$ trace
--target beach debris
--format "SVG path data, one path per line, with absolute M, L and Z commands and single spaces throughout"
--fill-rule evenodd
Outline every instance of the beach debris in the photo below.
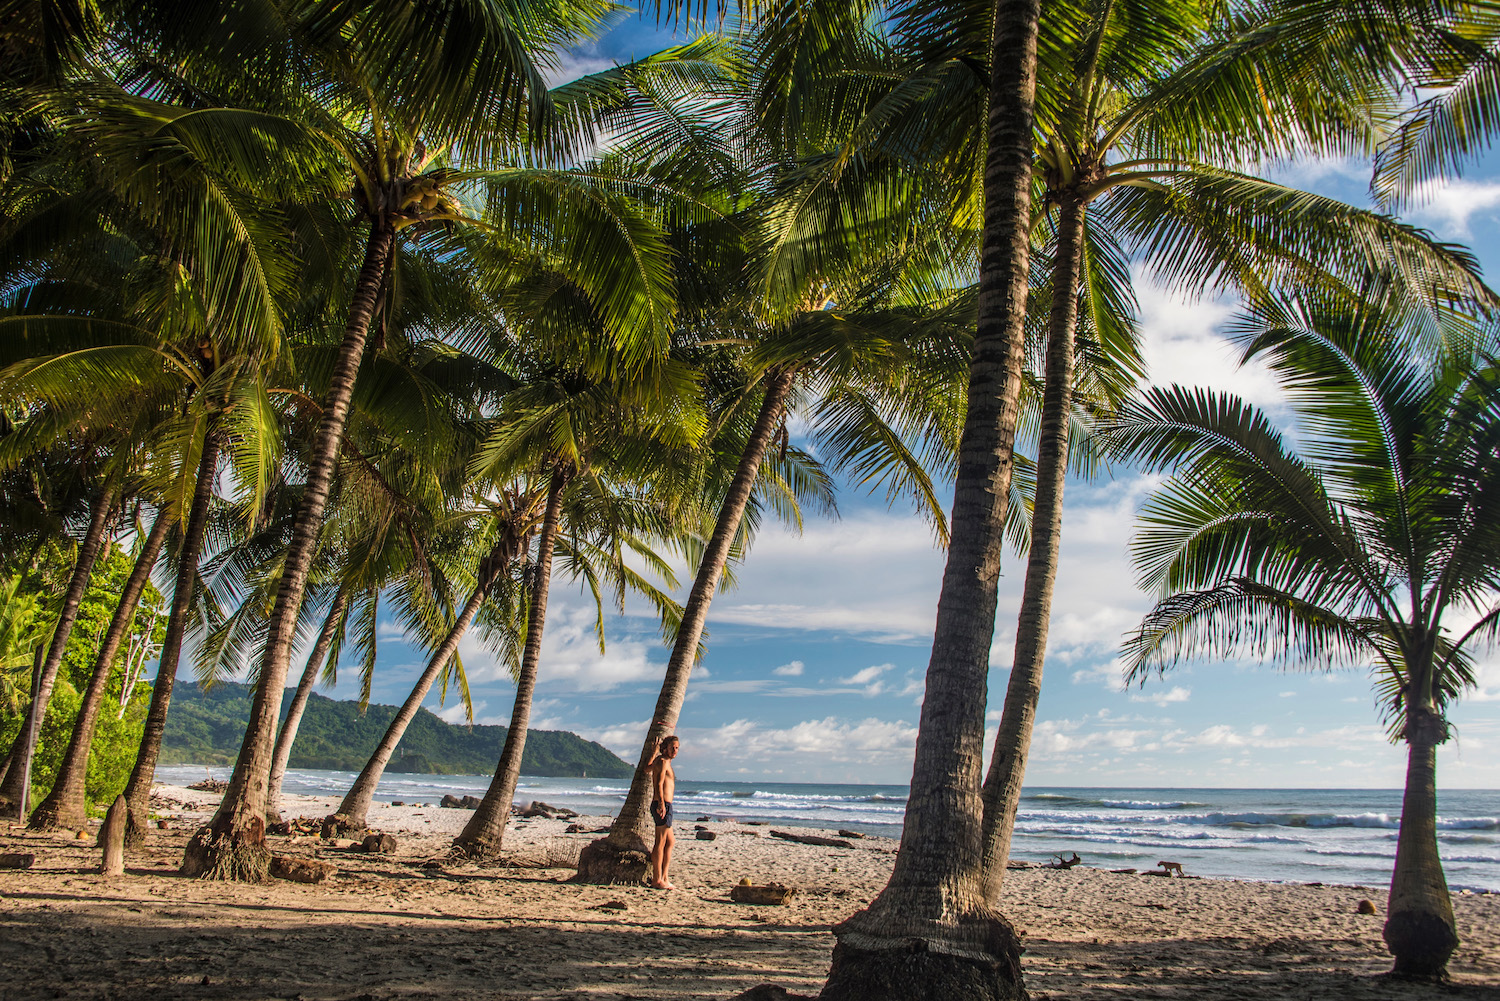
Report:
M 205 779 L 187 786 L 190 790 L 221 794 L 227 790 L 228 786 L 228 781 L 215 779 L 210 776 Z
M 1173 877 L 1186 877 L 1181 863 L 1170 861 L 1160 861 L 1156 864 L 1160 867 L 1158 871 L 1153 871 L 1149 874 L 1155 875 Z
M 157 820 L 156 825 L 159 830 L 169 830 L 171 826 L 169 819 L 164 818 Z
M 0 869 L 28 869 L 32 867 L 35 861 L 35 855 L 30 853 L 0 853 Z
M 1357 903 L 1356 912 L 1363 915 L 1374 915 L 1378 913 L 1377 906 L 1370 900 L 1366 899 L 1362 899 Z
M 280 879 L 310 884 L 322 883 L 335 874 L 338 870 L 332 864 L 319 861 L 278 855 L 273 855 L 269 868 L 270 875 Z
M 397 801 L 393 800 L 390 805 L 393 807 L 401 807 L 405 806 L 405 801 Z
M 749 826 L 768 826 L 768 822 L 764 821 L 755 821 L 744 821 L 743 823 Z
M 749 886 L 753 885 L 753 881 L 747 877 L 742 877 L 742 878 L 737 885 L 744 886 Z
M 101 829 L 98 841 L 104 851 L 99 872 L 106 877 L 118 877 L 124 875 L 124 839 L 128 816 L 128 805 L 124 795 L 119 795 L 111 806 Z
M 698 830 L 695 834 L 696 840 L 705 841 L 713 841 L 717 839 L 717 834 L 711 831 L 705 830 Z
M 397 840 L 390 834 L 376 833 L 367 836 L 362 843 L 362 850 L 367 853 L 384 854 L 394 854 L 397 850 Z
M 1109 871 L 1116 874 L 1132 875 L 1137 873 L 1136 868 L 1124 868 L 1120 869 L 1115 869 Z
M 331 848 L 345 850 L 353 848 L 361 843 L 352 838 L 334 838 L 329 840 Z
M 712 817 L 707 815 L 696 817 L 696 822 L 704 822 L 711 821 Z
M 595 906 L 591 909 L 596 910 L 607 911 L 624 912 L 630 909 L 624 900 L 611 900 Z
M 825 847 L 854 848 L 852 844 L 845 840 L 807 835 L 800 835 L 773 830 L 770 832 L 772 837 L 796 843 Z
M 1076 852 L 1071 853 L 1071 858 L 1065 858 L 1060 854 L 1056 854 L 1052 856 L 1056 861 L 1047 863 L 1042 867 L 1052 869 L 1069 869 L 1081 863 L 1082 859 Z
M 1039 867 L 1039 863 L 1037 863 L 1025 860 L 1009 859 L 1006 864 L 1006 868 L 1012 870 L 1028 869 Z
M 349 817 L 343 814 L 333 814 L 326 817 L 322 822 L 320 832 L 323 839 L 332 839 L 354 829 Z
M 75 840 L 85 840 L 88 838 L 88 834 L 86 830 L 79 830 L 75 836 Z
M 841 829 L 837 831 L 837 835 L 842 838 L 861 839 L 865 837 L 864 833 Z
M 758 885 L 752 883 L 748 884 L 742 880 L 740 884 L 730 890 L 730 899 L 736 902 L 763 905 L 786 905 L 798 891 L 781 883 L 773 883 Z

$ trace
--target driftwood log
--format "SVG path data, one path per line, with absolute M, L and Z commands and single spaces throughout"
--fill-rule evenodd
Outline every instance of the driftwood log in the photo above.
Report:
M 730 899 L 736 902 L 763 905 L 786 905 L 797 892 L 796 888 L 777 883 L 758 885 L 742 883 L 730 889 Z
M 854 847 L 849 841 L 845 840 L 814 836 L 800 835 L 774 830 L 770 832 L 772 837 L 797 843 L 825 847 L 850 848 Z
M 1082 860 L 1076 852 L 1071 854 L 1071 858 L 1065 858 L 1060 854 L 1052 856 L 1057 860 L 1044 866 L 1044 867 L 1054 869 L 1069 869 L 1081 863 Z

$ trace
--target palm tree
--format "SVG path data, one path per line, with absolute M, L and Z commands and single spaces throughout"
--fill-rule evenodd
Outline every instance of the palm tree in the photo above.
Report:
M 1225 114 L 1203 99 L 1204 66 L 1224 64 L 1245 30 L 1214 38 L 1216 5 L 1138 0 L 1061 6 L 1054 12 L 1042 44 L 1065 51 L 1047 54 L 1038 87 L 1045 97 L 1037 128 L 1044 212 L 1052 224 L 1050 295 L 1037 497 L 1013 663 L 985 787 L 986 872 L 993 899 L 1003 879 L 1041 684 L 1052 591 L 1058 561 L 1079 308 L 1098 335 L 1096 354 L 1121 370 L 1108 395 L 1118 402 L 1125 382 L 1142 372 L 1130 315 L 1107 316 L 1107 311 L 1133 308 L 1124 250 L 1197 291 L 1214 286 L 1256 296 L 1270 284 L 1284 288 L 1355 281 L 1373 269 L 1409 280 L 1414 298 L 1431 301 L 1454 295 L 1490 299 L 1471 256 L 1385 216 L 1271 182 L 1212 162 L 1234 163 L 1255 142 L 1266 159 L 1291 145 L 1311 111 L 1271 104 L 1248 138 L 1239 106 Z
M 951 430 L 921 406 L 951 388 L 952 363 L 962 352 L 939 349 L 942 310 L 952 307 L 950 292 L 932 292 L 967 250 L 962 230 L 955 233 L 931 172 L 909 171 L 889 160 L 847 165 L 838 160 L 838 122 L 819 122 L 801 132 L 762 108 L 783 103 L 772 47 L 776 34 L 752 35 L 726 62 L 746 71 L 705 80 L 712 102 L 705 123 L 669 133 L 656 121 L 692 121 L 693 105 L 646 94 L 631 108 L 640 125 L 623 155 L 659 161 L 680 157 L 739 204 L 724 234 L 719 222 L 691 227 L 688 239 L 708 245 L 722 270 L 714 279 L 695 281 L 710 292 L 687 308 L 687 322 L 706 340 L 743 342 L 751 386 L 723 401 L 735 450 L 733 477 L 714 490 L 720 508 L 686 601 L 656 706 L 630 790 L 608 836 L 586 847 L 579 859 L 579 879 L 603 883 L 639 881 L 652 828 L 647 750 L 676 726 L 712 600 L 734 547 L 742 545 L 743 525 L 775 442 L 786 444 L 788 409 L 798 406 L 832 459 L 871 486 L 887 485 L 890 496 L 914 495 L 943 534 L 947 530 L 929 474 L 931 458 L 951 454 Z M 705 270 L 701 248 L 690 268 Z
M 135 620 L 138 603 L 147 585 L 173 521 L 166 511 L 158 511 L 148 533 L 141 542 L 137 557 L 98 651 L 89 684 L 79 709 L 70 741 L 50 792 L 31 815 L 28 825 L 31 829 L 83 828 L 87 821 L 85 792 L 89 757 L 96 725 L 119 654 Z
M 1493 326 L 1455 315 L 1434 337 L 1427 321 L 1374 296 L 1363 302 L 1312 296 L 1271 301 L 1249 314 L 1237 330 L 1247 358 L 1264 358 L 1286 389 L 1300 428 L 1295 451 L 1261 412 L 1230 395 L 1176 388 L 1152 390 L 1109 425 L 1108 440 L 1148 468 L 1173 474 L 1145 506 L 1132 552 L 1143 585 L 1157 591 L 1158 601 L 1126 643 L 1130 676 L 1138 680 L 1190 657 L 1243 651 L 1289 667 L 1324 670 L 1343 665 L 1370 665 L 1393 738 L 1408 744 L 1408 768 L 1385 933 L 1399 975 L 1440 978 L 1459 940 L 1437 847 L 1435 749 L 1449 738 L 1446 707 L 1474 682 L 1471 657 L 1479 646 L 1495 642 L 1500 624 L 1500 521 L 1493 512 L 1500 438 L 1500 336 Z M 1444 619 L 1478 611 L 1478 623 L 1456 635 Z

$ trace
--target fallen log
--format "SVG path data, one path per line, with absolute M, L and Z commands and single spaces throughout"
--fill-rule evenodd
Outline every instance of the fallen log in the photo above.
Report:
M 825 847 L 850 848 L 854 847 L 849 841 L 845 840 L 814 836 L 800 835 L 774 830 L 770 832 L 772 837 L 797 843 Z
M 1082 859 L 1074 852 L 1071 858 L 1065 859 L 1059 854 L 1053 856 L 1057 861 L 1048 863 L 1043 867 L 1053 869 L 1069 869 L 1081 863 Z

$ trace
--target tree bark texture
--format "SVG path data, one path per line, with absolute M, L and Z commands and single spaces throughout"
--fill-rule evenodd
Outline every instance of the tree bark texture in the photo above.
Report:
M 621 855 L 648 852 L 655 825 L 649 813 L 652 779 L 646 764 L 651 749 L 675 728 L 712 600 L 739 528 L 766 452 L 781 423 L 796 371 L 786 368 L 776 368 L 767 374 L 762 404 L 717 517 L 716 523 L 686 602 L 653 717 L 649 727 L 627 797 L 607 836 L 588 845 L 580 855 L 578 881 L 605 884 L 635 881 L 636 858 L 622 871 L 619 862 Z
M 214 485 L 221 442 L 217 431 L 211 426 L 205 435 L 193 496 L 177 557 L 177 566 L 172 603 L 139 751 L 124 792 L 129 808 L 126 836 L 126 846 L 139 846 L 149 825 L 149 800 L 157 761 L 159 757 L 182 647 L 189 621 L 201 552 Z
M 520 774 L 539 663 L 550 585 L 554 546 L 559 527 L 566 477 L 561 470 L 553 472 L 541 532 L 526 639 L 511 721 L 496 772 L 483 800 L 454 843 L 455 848 L 473 859 L 494 856 L 501 849 L 506 825 Z
M 342 587 L 335 596 L 308 659 L 297 689 L 289 706 L 278 736 L 268 783 L 266 815 L 268 824 L 279 822 L 281 792 L 291 750 L 295 740 L 302 716 L 324 660 L 339 628 L 346 603 L 346 595 Z
M 267 629 L 267 640 L 258 675 L 258 684 L 246 732 L 229 785 L 206 834 L 202 832 L 189 842 L 183 865 L 184 874 L 214 878 L 264 880 L 270 861 L 264 845 L 264 814 L 277 721 L 303 595 L 316 550 L 357 375 L 362 362 L 369 327 L 396 234 L 388 219 L 372 222 L 363 261 L 355 283 L 348 319 L 312 448 L 307 477 Z
M 25 819 L 27 815 L 31 774 L 38 737 L 74 624 L 94 566 L 104 545 L 109 521 L 118 492 L 112 485 L 102 486 L 91 513 L 90 524 L 80 545 L 58 620 L 39 671 L 35 676 L 25 724 L 17 740 L 3 785 L 0 789 L 0 809 L 7 815 Z
M 517 541 L 508 531 L 495 546 L 489 558 L 481 563 L 480 576 L 468 600 L 409 695 L 392 720 L 381 740 L 337 810 L 337 814 L 344 816 L 351 828 L 365 827 L 369 807 L 386 766 L 439 674 L 456 653 L 459 644 L 497 579 L 515 557 Z
M 96 658 L 89 686 L 84 695 L 70 740 L 52 790 L 34 812 L 29 822 L 31 829 L 83 828 L 87 822 L 85 794 L 88 762 L 97 721 L 114 670 L 116 657 L 132 625 L 140 598 L 158 558 L 173 520 L 168 511 L 158 512 L 124 587 Z
M 1395 960 L 1392 974 L 1423 979 L 1445 979 L 1447 962 L 1459 943 L 1452 904 L 1441 862 L 1437 840 L 1436 747 L 1446 738 L 1446 727 L 1440 716 L 1422 707 L 1409 712 L 1407 729 L 1408 765 L 1396 854 L 1383 937 Z
M 1026 997 L 1019 966 L 1020 943 L 1008 922 L 989 906 L 984 894 L 981 777 L 989 653 L 993 632 L 1024 357 L 1024 328 L 1029 262 L 1033 121 L 1039 0 L 997 0 L 993 15 L 978 324 L 971 363 L 966 420 L 960 442 L 948 557 L 942 582 L 901 845 L 889 883 L 869 906 L 835 928 L 837 944 L 828 980 L 820 997 L 832 1001 L 921 1001 L 962 997 L 975 1000 Z
M 1052 275 L 1053 300 L 1049 320 L 1035 498 L 1025 583 L 1019 612 L 1013 662 L 989 770 L 983 789 L 985 899 L 997 907 L 1009 852 L 1041 690 L 1051 606 L 1061 546 L 1064 485 L 1068 466 L 1078 300 L 1076 292 L 1081 274 L 1085 207 L 1078 198 L 1065 194 L 1059 215 L 1057 254 Z

